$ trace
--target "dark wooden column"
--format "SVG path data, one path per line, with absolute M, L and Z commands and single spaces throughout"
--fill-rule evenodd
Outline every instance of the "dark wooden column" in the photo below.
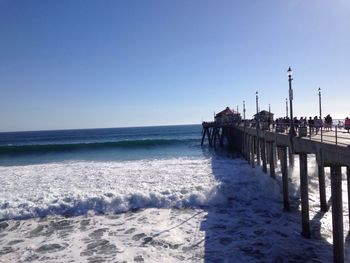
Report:
M 284 210 L 286 211 L 290 211 L 289 195 L 288 180 L 288 176 L 287 157 L 287 147 L 279 147 L 279 153 L 281 165 L 282 175 L 283 190 L 283 194 Z
M 289 165 L 290 167 L 294 167 L 294 155 L 293 155 L 290 147 L 288 147 L 289 161 Z
M 321 211 L 327 212 L 328 210 L 326 196 L 326 192 L 325 177 L 324 168 L 322 165 L 318 165 L 318 171 L 319 187 L 320 203 Z
M 348 206 L 349 222 L 349 226 L 348 233 L 350 236 L 350 166 L 347 166 L 347 182 L 348 198 Z
M 302 222 L 302 235 L 307 238 L 310 238 L 310 234 L 309 213 L 309 208 L 308 185 L 307 164 L 307 154 L 305 153 L 301 153 L 299 154 L 300 162 L 300 182 L 301 202 Z
M 250 144 L 251 148 L 250 146 L 251 156 L 251 165 L 254 169 L 255 167 L 255 161 L 254 146 L 254 140 L 255 140 L 254 136 L 251 136 L 251 146 Z
M 255 142 L 256 142 L 256 149 L 257 161 L 257 165 L 259 166 L 261 162 L 260 153 L 260 141 L 259 136 L 259 132 L 257 129 L 257 134 Z
M 274 146 L 273 142 L 269 142 L 268 144 L 269 156 L 270 174 L 270 176 L 274 178 L 275 178 L 275 160 L 274 156 L 275 158 L 274 151 Z
M 267 173 L 267 164 L 266 149 L 266 143 L 264 139 L 262 139 L 260 140 L 261 148 L 261 152 L 262 162 L 263 164 L 262 169 L 264 173 Z
M 251 136 L 247 134 L 246 136 L 247 138 L 246 137 L 247 152 L 246 150 L 247 154 L 247 160 L 250 165 L 251 163 Z
M 331 165 L 331 184 L 332 206 L 332 223 L 333 231 L 332 229 L 333 235 L 333 262 L 344 262 L 344 246 L 343 223 L 343 218 L 342 195 L 342 184 L 341 165 Z

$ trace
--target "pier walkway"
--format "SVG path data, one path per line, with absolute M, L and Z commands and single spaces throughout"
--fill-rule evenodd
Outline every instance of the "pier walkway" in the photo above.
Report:
M 342 185 L 342 177 L 341 168 L 346 166 L 347 172 L 348 208 L 350 213 L 350 133 L 335 126 L 326 129 L 321 127 L 317 130 L 313 127 L 295 127 L 295 133 L 290 131 L 289 125 L 284 126 L 271 124 L 248 122 L 219 124 L 215 122 L 203 122 L 202 141 L 202 146 L 207 138 L 209 146 L 215 147 L 226 145 L 238 152 L 254 167 L 262 164 L 262 169 L 266 174 L 268 166 L 271 177 L 275 177 L 275 169 L 278 156 L 281 166 L 284 210 L 290 211 L 290 206 L 288 188 L 288 167 L 294 167 L 294 156 L 299 154 L 300 178 L 301 217 L 302 227 L 301 234 L 307 238 L 311 238 L 309 212 L 309 195 L 307 163 L 307 154 L 315 154 L 316 160 L 318 167 L 318 175 L 320 206 L 320 210 L 324 212 L 328 211 L 328 206 L 326 196 L 326 188 L 324 167 L 330 167 L 331 175 L 331 194 L 332 216 L 333 250 L 333 254 L 334 262 L 344 262 L 344 237 L 343 214 Z

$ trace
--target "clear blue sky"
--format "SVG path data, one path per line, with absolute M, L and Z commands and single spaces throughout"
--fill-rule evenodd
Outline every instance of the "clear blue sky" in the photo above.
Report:
M 313 116 L 318 113 L 318 86 L 322 89 L 323 115 L 330 113 L 335 117 L 343 118 L 350 114 L 350 0 L 287 0 L 283 1 L 253 0 L 232 1 L 186 0 L 167 1 L 139 0 L 101 1 L 77 0 L 44 1 L 26 0 L 0 0 L 0 131 L 109 127 L 196 123 L 212 119 L 213 114 L 228 106 L 242 110 L 242 101 L 246 100 L 247 116 L 251 117 L 255 111 L 255 91 L 259 92 L 260 109 L 268 109 L 268 103 L 277 116 L 285 116 L 285 99 L 288 95 L 287 69 L 290 65 L 294 72 L 294 115 Z

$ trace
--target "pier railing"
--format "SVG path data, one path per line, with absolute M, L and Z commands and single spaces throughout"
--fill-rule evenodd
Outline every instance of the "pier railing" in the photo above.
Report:
M 301 125 L 295 124 L 294 128 L 298 137 L 304 137 L 310 140 L 320 141 L 318 142 L 333 144 L 341 146 L 350 146 L 350 135 L 349 130 L 345 129 L 344 126 L 335 125 L 334 124 L 325 126 L 325 125 L 318 126 L 312 125 Z M 237 125 L 244 126 L 259 129 L 261 130 L 285 134 L 289 133 L 290 125 L 286 123 L 266 122 L 259 122 L 252 120 L 254 121 L 244 121 Z

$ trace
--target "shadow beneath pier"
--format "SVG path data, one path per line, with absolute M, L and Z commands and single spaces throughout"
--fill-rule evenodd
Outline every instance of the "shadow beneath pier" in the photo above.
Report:
M 327 216 L 331 216 L 331 211 L 324 212 L 320 210 L 320 211 L 317 212 L 310 221 L 310 226 L 311 238 L 316 239 L 322 240 L 326 241 L 326 238 L 322 236 L 322 220 L 327 214 Z M 327 202 L 328 209 L 330 207 L 331 203 L 331 197 Z M 331 239 L 331 234 L 333 233 L 329 232 L 331 233 L 327 233 L 329 239 L 330 237 Z
M 319 234 L 319 238 L 315 238 L 317 234 L 317 229 L 321 229 L 321 221 L 322 215 L 318 214 L 312 219 L 313 239 L 307 239 L 301 236 L 301 217 L 300 212 L 283 212 L 281 188 L 279 182 L 261 171 L 261 167 L 251 168 L 244 159 L 234 153 L 216 152 L 210 152 L 211 158 L 212 173 L 216 179 L 220 183 L 212 199 L 207 208 L 207 216 L 201 224 L 201 230 L 205 232 L 204 262 L 333 262 L 332 251 L 332 245 Z

